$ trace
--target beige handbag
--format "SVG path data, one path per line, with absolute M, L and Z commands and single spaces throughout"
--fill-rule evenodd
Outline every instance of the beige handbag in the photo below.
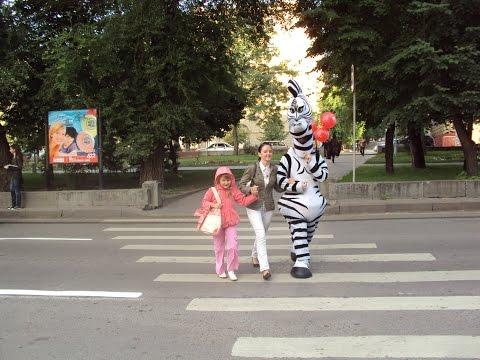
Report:
M 199 229 L 204 233 L 208 235 L 217 235 L 221 228 L 222 223 L 221 220 L 221 208 L 212 208 L 207 215 L 201 225 Z M 216 188 L 211 186 L 211 189 L 215 197 L 218 204 L 221 204 L 221 200 Z

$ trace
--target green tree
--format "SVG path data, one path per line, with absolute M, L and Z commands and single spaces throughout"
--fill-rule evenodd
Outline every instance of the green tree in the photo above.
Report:
M 241 124 L 237 124 L 236 129 L 237 133 L 236 134 L 238 143 L 245 143 L 248 139 L 248 129 L 245 125 Z M 232 144 L 235 142 L 235 136 L 234 131 L 232 125 L 232 130 L 228 131 L 223 138 L 227 143 Z
M 476 149 L 468 134 L 473 119 L 478 118 L 479 87 L 479 40 L 478 31 L 479 1 L 413 1 L 408 0 L 389 2 L 364 0 L 356 2 L 327 0 L 322 2 L 312 1 L 302 1 L 297 8 L 301 14 L 301 24 L 307 27 L 309 35 L 315 40 L 310 52 L 314 55 L 324 55 L 317 66 L 324 72 L 327 85 L 347 89 L 350 72 L 350 64 L 355 64 L 359 112 L 365 115 L 368 127 L 375 127 L 381 124 L 388 129 L 386 139 L 386 160 L 387 171 L 393 171 L 392 152 L 393 129 L 396 124 L 407 131 L 411 140 L 412 162 L 416 168 L 425 166 L 423 150 L 420 141 L 423 128 L 430 126 L 432 121 L 443 122 L 452 120 L 462 141 L 469 175 L 478 173 L 478 163 L 474 160 Z
M 282 119 L 275 117 L 270 117 L 269 119 L 263 122 L 261 126 L 263 131 L 262 141 L 274 140 L 278 140 L 280 141 L 285 139 L 288 133 L 285 129 Z
M 269 42 L 270 37 L 273 33 L 273 22 L 269 21 L 265 26 L 265 32 L 263 38 L 254 38 L 249 35 L 251 29 L 245 28 L 243 32 L 238 32 L 234 40 L 232 51 L 232 56 L 235 66 L 235 74 L 238 84 L 245 92 L 245 100 L 244 119 L 256 123 L 264 130 L 264 138 L 270 136 L 268 140 L 285 138 L 282 121 L 282 105 L 288 100 L 288 92 L 284 84 L 280 81 L 280 77 L 293 76 L 297 73 L 287 68 L 286 62 L 272 63 L 273 58 L 279 53 Z M 238 146 L 238 141 L 233 143 Z
M 335 127 L 330 131 L 332 137 L 335 133 L 336 138 L 341 141 L 344 146 L 352 148 L 353 144 L 353 132 L 352 103 L 352 97 L 350 92 L 344 89 L 340 89 L 336 87 L 332 87 L 328 93 L 319 100 L 319 108 L 321 113 L 329 111 L 334 112 L 337 122 Z M 365 121 L 359 121 L 357 118 L 356 125 L 355 138 L 358 140 L 364 136 L 366 123 Z
M 252 40 L 266 38 L 265 29 L 273 1 L 175 0 L 160 2 L 149 0 L 86 1 L 72 2 L 17 0 L 2 6 L 2 11 L 8 13 L 9 49 L 1 66 L 2 96 L 0 109 L 5 109 L 4 119 L 8 131 L 19 139 L 35 146 L 43 145 L 43 126 L 48 110 L 92 106 L 99 107 L 103 121 L 104 149 L 110 164 L 120 161 L 140 165 L 141 180 L 158 179 L 163 185 L 165 152 L 181 137 L 188 142 L 222 135 L 234 124 L 239 124 L 246 101 L 246 90 L 237 79 L 238 69 L 232 55 L 235 40 L 240 32 Z

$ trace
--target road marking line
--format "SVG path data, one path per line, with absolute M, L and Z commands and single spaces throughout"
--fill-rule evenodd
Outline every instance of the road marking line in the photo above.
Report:
M 140 292 L 122 292 L 100 291 L 58 291 L 36 290 L 14 289 L 0 289 L 0 296 L 40 296 L 63 297 L 95 297 L 118 298 L 138 298 L 143 294 Z
M 195 226 L 187 227 L 111 227 L 103 229 L 103 231 L 108 232 L 198 232 Z M 281 227 L 270 227 L 268 231 L 288 231 L 288 226 L 283 226 Z M 246 231 L 253 232 L 253 229 L 250 227 L 239 227 L 236 231 Z
M 100 221 L 103 223 L 168 223 L 192 223 L 196 224 L 199 220 L 193 217 L 189 218 L 150 218 L 128 219 L 105 219 Z M 240 216 L 241 222 L 248 221 L 248 217 L 244 216 Z M 278 217 L 277 221 L 284 221 L 284 217 Z M 275 222 L 275 219 L 272 220 Z
M 116 236 L 111 239 L 118 240 L 208 240 L 212 241 L 212 236 L 202 235 L 131 235 L 133 236 L 128 235 L 124 236 Z M 268 240 L 277 239 L 283 239 L 289 242 L 290 238 L 290 233 L 283 235 L 268 234 L 267 236 Z M 333 239 L 335 235 L 331 234 L 316 234 L 313 239 Z M 242 235 L 239 237 L 243 240 L 254 240 L 256 235 Z
M 434 256 L 428 253 L 407 253 L 405 254 L 377 254 L 333 255 L 318 255 L 313 256 L 313 262 L 371 262 L 414 261 L 434 261 L 436 260 Z M 148 263 L 154 262 L 159 263 L 184 263 L 207 264 L 215 263 L 215 260 L 213 256 L 206 257 L 196 256 L 145 256 L 136 261 Z M 270 263 L 289 262 L 291 261 L 289 257 L 285 256 L 269 256 L 268 258 Z M 239 260 L 242 263 L 247 263 L 252 260 L 250 256 L 241 256 Z
M 270 311 L 386 311 L 431 310 L 480 310 L 480 296 L 464 296 L 414 297 L 400 296 L 398 297 L 354 297 L 350 298 L 336 297 L 289 297 L 267 298 L 195 298 L 188 305 L 185 310 L 196 311 L 243 312 Z
M 104 223 L 197 223 L 198 219 L 190 217 L 190 218 L 163 218 L 142 219 L 144 218 L 138 219 L 106 219 L 101 221 Z
M 57 241 L 90 241 L 93 239 L 89 238 L 63 238 L 43 237 L 2 237 L 0 240 L 28 240 Z
M 158 244 L 136 244 L 132 245 L 126 245 L 120 248 L 126 250 L 145 250 L 184 251 L 213 251 L 213 244 L 209 245 L 190 244 L 180 245 Z M 332 249 L 373 249 L 377 248 L 376 243 L 360 243 L 356 244 L 330 244 L 310 245 L 309 250 Z M 268 250 L 290 250 L 292 245 L 286 244 L 284 245 L 267 245 Z M 249 245 L 240 245 L 238 250 L 251 250 L 253 246 Z
M 422 282 L 471 281 L 480 281 L 480 270 L 465 270 L 461 271 L 428 271 L 406 272 L 388 272 L 366 273 L 314 273 L 312 278 L 304 279 L 295 279 L 290 274 L 284 273 L 273 273 L 270 282 L 279 283 L 381 283 L 402 283 L 409 282 L 413 283 Z M 225 280 L 219 278 L 214 274 L 170 274 L 166 273 L 158 276 L 154 281 L 165 282 L 179 282 L 210 283 L 225 282 Z M 261 283 L 266 283 L 258 274 L 238 274 L 238 282 Z
M 365 336 L 292 338 L 256 337 L 241 337 L 236 340 L 231 352 L 232 356 L 262 358 L 365 358 L 369 359 L 376 358 L 444 358 L 448 359 L 457 358 L 480 358 L 480 336 L 454 336 L 440 335 L 438 336 Z

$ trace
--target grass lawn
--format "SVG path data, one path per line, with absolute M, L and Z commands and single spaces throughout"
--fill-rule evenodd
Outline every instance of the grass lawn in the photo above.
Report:
M 167 173 L 166 175 L 165 194 L 169 195 L 210 186 L 213 184 L 213 179 L 215 170 L 195 170 L 193 171 L 180 171 L 177 176 Z M 56 190 L 87 190 L 98 189 L 98 174 L 89 173 L 85 174 L 60 174 L 56 173 L 54 176 L 54 184 L 53 188 Z M 108 173 L 104 173 L 104 189 L 140 188 L 138 173 L 118 173 L 114 174 Z M 45 181 L 42 174 L 23 173 L 24 185 L 25 191 L 33 191 L 44 190 Z M 244 170 L 231 170 L 238 179 L 242 175 Z
M 425 155 L 426 164 L 431 163 L 456 162 L 463 162 L 463 152 L 455 150 L 456 151 L 428 151 Z M 398 164 L 405 163 L 410 164 L 411 160 L 410 153 L 406 152 L 398 152 L 394 159 L 394 164 Z M 366 161 L 366 164 L 385 164 L 385 155 L 382 153 L 380 153 Z M 480 152 L 477 157 L 480 161 Z
M 394 174 L 390 175 L 387 175 L 384 167 L 378 166 L 367 166 L 363 165 L 356 169 L 356 181 L 361 182 L 373 182 L 384 181 L 388 182 L 405 181 L 447 180 L 480 179 L 480 176 L 472 177 L 467 177 L 463 171 L 462 165 L 454 165 L 434 166 L 428 167 L 425 169 L 412 169 L 409 165 L 403 166 L 394 166 Z M 352 182 L 352 172 L 347 173 L 339 182 Z
M 191 157 L 179 158 L 180 166 L 204 166 L 235 165 L 248 165 L 253 163 L 258 159 L 257 155 L 241 154 L 243 155 L 211 155 L 207 156 L 198 154 L 200 155 L 196 157 Z M 273 162 L 279 162 L 280 158 L 282 157 L 283 153 L 277 153 L 273 155 Z

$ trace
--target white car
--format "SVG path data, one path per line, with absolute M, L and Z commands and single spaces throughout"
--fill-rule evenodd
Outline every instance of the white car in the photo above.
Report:
M 211 143 L 207 148 L 200 148 L 196 150 L 198 152 L 212 154 L 233 154 L 234 152 L 234 147 L 228 143 L 222 142 Z

